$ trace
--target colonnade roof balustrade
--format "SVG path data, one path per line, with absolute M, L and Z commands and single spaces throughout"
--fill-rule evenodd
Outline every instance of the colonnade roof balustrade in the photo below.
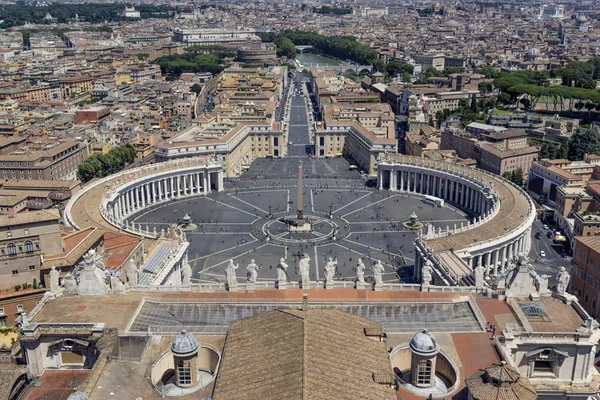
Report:
M 500 202 L 500 208 L 494 217 L 487 222 L 461 232 L 425 240 L 428 248 L 434 252 L 449 250 L 458 251 L 465 248 L 497 239 L 519 228 L 529 220 L 535 212 L 531 199 L 524 191 L 505 179 L 493 174 L 474 168 L 460 166 L 446 162 L 435 161 L 396 154 L 387 154 L 380 164 L 384 166 L 387 162 L 392 166 L 401 164 L 418 167 L 424 167 L 463 177 L 470 180 L 477 181 L 482 185 L 488 186 L 492 183 L 491 193 L 496 193 Z
M 104 197 L 110 194 L 109 191 L 117 190 L 121 186 L 138 179 L 160 173 L 165 173 L 171 171 L 198 166 L 217 166 L 207 157 L 197 157 L 188 159 L 179 159 L 167 162 L 154 164 L 122 171 L 104 178 L 95 180 L 90 182 L 81 189 L 68 203 L 65 209 L 65 222 L 78 230 L 86 228 L 90 226 L 96 226 L 107 231 L 118 232 L 121 231 L 109 222 L 102 216 L 100 211 L 101 203 Z

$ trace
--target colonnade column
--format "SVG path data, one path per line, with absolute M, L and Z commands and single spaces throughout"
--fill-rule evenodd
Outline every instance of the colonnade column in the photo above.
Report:
M 394 169 L 392 169 L 388 172 L 390 173 L 389 186 L 389 190 L 392 191 L 396 191 L 397 189 L 396 179 L 397 171 Z
M 404 191 L 404 171 L 400 171 L 400 190 L 403 191 Z

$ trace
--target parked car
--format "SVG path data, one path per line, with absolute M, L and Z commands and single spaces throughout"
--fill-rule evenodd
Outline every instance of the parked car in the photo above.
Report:
M 546 255 L 546 254 L 542 249 L 540 252 L 540 256 L 543 257 L 547 256 Z
M 541 238 L 541 234 L 540 232 L 536 232 L 534 236 L 535 236 L 536 239 L 540 239 Z
M 549 229 L 548 225 L 544 224 L 543 227 L 544 230 L 548 230 Z

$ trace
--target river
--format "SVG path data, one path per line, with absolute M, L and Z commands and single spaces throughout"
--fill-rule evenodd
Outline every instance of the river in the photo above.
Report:
M 339 61 L 335 59 L 325 56 L 317 54 L 311 53 L 301 53 L 303 54 L 298 53 L 295 59 L 306 66 L 309 64 L 319 64 L 319 66 L 326 65 L 330 65 L 335 66 L 339 65 Z

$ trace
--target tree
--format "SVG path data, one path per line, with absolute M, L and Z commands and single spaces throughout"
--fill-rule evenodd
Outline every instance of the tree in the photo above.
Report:
M 543 187 L 540 195 L 538 201 L 540 205 L 544 205 L 547 201 L 548 195 L 547 189 Z
M 385 71 L 386 67 L 385 63 L 383 60 L 379 59 L 373 59 L 372 61 L 371 59 L 371 64 L 375 70 L 381 72 Z
M 499 75 L 499 73 L 495 68 L 488 64 L 486 64 L 479 67 L 479 72 L 489 79 L 491 78 L 496 79 Z
M 480 82 L 478 85 L 478 89 L 482 94 L 486 94 L 491 92 L 492 90 L 492 84 L 488 82 Z
M 503 104 L 508 104 L 512 103 L 512 101 L 510 95 L 507 93 L 500 93 L 498 96 L 498 101 Z
M 518 170 L 511 171 L 507 171 L 502 175 L 505 179 L 509 180 L 519 187 L 523 187 L 524 181 L 523 176 L 523 172 L 521 168 L 516 169 Z
M 585 154 L 600 154 L 600 128 L 595 125 L 590 125 L 588 126 L 581 126 L 577 132 L 570 137 L 568 144 L 568 159 L 572 161 L 582 161 Z
M 401 74 L 401 78 L 402 82 L 409 83 L 411 82 L 412 77 L 410 73 L 406 72 L 405 72 Z
M 473 93 L 471 99 L 470 107 L 472 112 L 477 112 L 477 99 L 475 93 Z
M 38 283 L 36 278 L 34 278 L 33 281 L 33 289 L 37 289 L 38 287 Z
M 411 76 L 414 71 L 414 66 L 405 62 L 401 62 L 394 60 L 387 63 L 385 69 L 388 76 L 393 77 L 399 75 L 403 75 L 407 73 Z
M 199 95 L 202 90 L 202 86 L 196 83 L 195 83 L 191 86 L 190 90 L 198 95 Z

